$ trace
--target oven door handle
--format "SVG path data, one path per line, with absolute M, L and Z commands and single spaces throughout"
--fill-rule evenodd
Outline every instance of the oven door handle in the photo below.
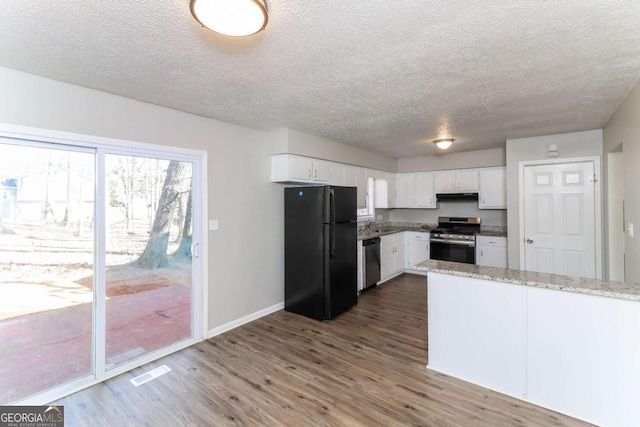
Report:
M 445 239 L 432 238 L 430 241 L 432 243 L 441 243 L 462 246 L 474 247 L 476 242 L 472 241 L 460 241 Z

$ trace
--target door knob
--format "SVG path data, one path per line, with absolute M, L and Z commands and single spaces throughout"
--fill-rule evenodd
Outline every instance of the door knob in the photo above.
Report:
M 531 239 L 526 239 L 526 243 L 531 244 L 533 243 L 533 240 Z

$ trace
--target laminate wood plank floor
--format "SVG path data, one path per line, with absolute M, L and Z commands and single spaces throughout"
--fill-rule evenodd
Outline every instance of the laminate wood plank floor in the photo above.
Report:
M 565 416 L 447 376 L 426 370 L 427 356 L 426 277 L 403 275 L 361 295 L 357 306 L 332 321 L 322 323 L 283 311 L 277 312 L 65 398 L 55 403 L 65 406 L 66 426 L 415 426 L 583 426 L 587 424 Z M 173 371 L 137 388 L 130 384 L 130 379 L 162 364 L 168 365 Z

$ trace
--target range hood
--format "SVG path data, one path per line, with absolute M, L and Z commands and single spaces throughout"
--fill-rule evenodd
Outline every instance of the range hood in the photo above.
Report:
M 478 201 L 478 193 L 466 192 L 468 193 L 437 193 L 436 196 L 437 201 Z

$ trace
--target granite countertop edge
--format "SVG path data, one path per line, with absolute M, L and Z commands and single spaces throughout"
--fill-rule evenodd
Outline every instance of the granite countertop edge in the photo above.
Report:
M 481 266 L 443 261 L 427 260 L 417 265 L 415 269 L 424 271 L 492 281 L 561 291 L 593 295 L 633 301 L 640 301 L 640 284 L 636 284 L 566 276 L 517 270 Z
M 358 233 L 357 240 L 364 240 L 372 238 L 379 237 L 396 233 L 408 231 L 419 232 L 430 232 L 438 227 L 435 225 L 427 225 L 423 226 L 404 226 L 384 227 L 382 231 L 378 233 Z M 480 236 L 493 237 L 507 237 L 507 233 L 504 231 L 482 230 L 476 235 Z
M 397 227 L 389 228 L 385 227 L 381 232 L 375 233 L 358 233 L 357 240 L 364 240 L 374 238 L 406 231 L 421 232 L 429 232 L 435 229 L 437 226 L 427 226 L 426 228 L 409 226 L 404 227 L 396 226 Z

